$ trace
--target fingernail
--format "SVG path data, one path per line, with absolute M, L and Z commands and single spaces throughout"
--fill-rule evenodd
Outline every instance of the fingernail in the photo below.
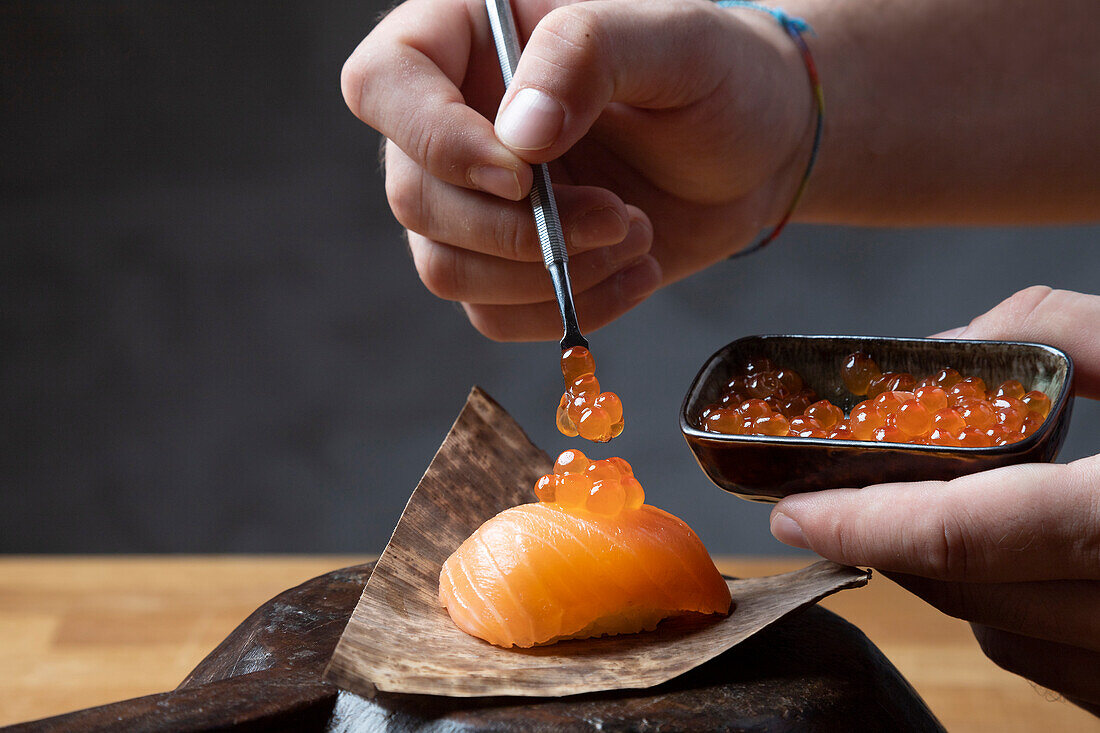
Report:
M 776 539 L 788 545 L 809 550 L 809 545 L 799 524 L 789 516 L 780 512 L 775 512 L 771 515 L 770 524 L 770 530 Z
M 653 257 L 647 255 L 638 259 L 636 263 L 626 267 L 619 273 L 619 285 L 620 295 L 624 301 L 629 302 L 639 301 L 651 294 L 660 286 L 662 274 L 659 264 Z
M 576 220 L 570 232 L 570 242 L 577 249 L 604 245 L 620 242 L 625 238 L 629 230 L 626 220 L 613 207 L 603 207 L 588 211 Z M 625 260 L 612 261 L 616 264 Z
M 496 123 L 496 132 L 501 141 L 513 148 L 523 150 L 539 150 L 550 146 L 555 140 L 561 130 L 564 121 L 565 111 L 560 103 L 542 91 L 530 87 L 519 90 L 505 108 L 499 114 Z
M 517 173 L 513 170 L 491 165 L 474 166 L 469 172 L 468 177 L 471 184 L 481 190 L 511 200 L 518 200 L 522 195 Z

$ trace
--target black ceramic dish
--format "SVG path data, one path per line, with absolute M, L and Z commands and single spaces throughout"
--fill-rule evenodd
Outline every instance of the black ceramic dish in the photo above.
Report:
M 682 406 L 680 420 L 682 432 L 705 473 L 719 487 L 749 500 L 773 502 L 794 493 L 901 481 L 942 480 L 1010 464 L 1053 461 L 1063 444 L 1072 408 L 1072 360 L 1063 352 L 1050 346 L 1019 342 L 892 338 L 885 337 L 764 335 L 742 338 L 722 348 L 705 362 L 689 389 Z M 859 350 L 868 352 L 884 371 L 908 372 L 920 378 L 950 366 L 967 376 L 980 376 L 991 386 L 1009 379 L 1019 379 L 1027 388 L 1044 391 L 1051 399 L 1051 409 L 1040 430 L 1018 443 L 985 448 L 957 448 L 861 441 L 721 434 L 703 431 L 699 417 L 704 408 L 718 399 L 729 381 L 748 359 L 764 355 L 780 367 L 796 370 L 819 395 L 848 411 L 863 398 L 848 393 L 840 377 L 840 367 L 846 355 Z

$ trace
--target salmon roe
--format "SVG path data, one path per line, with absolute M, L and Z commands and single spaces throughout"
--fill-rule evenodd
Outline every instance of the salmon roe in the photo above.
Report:
M 988 447 L 1018 442 L 1037 431 L 1051 409 L 1050 397 L 1038 390 L 1028 391 L 1020 381 L 1012 378 L 990 388 L 981 377 L 964 375 L 949 367 L 918 380 L 913 374 L 881 370 L 870 354 L 858 351 L 845 358 L 840 367 L 840 376 L 851 394 L 867 398 L 855 404 L 847 416 L 840 407 L 826 400 L 820 400 L 797 372 L 782 368 L 765 358 L 751 359 L 728 382 L 718 401 L 704 408 L 699 418 L 703 429 L 715 433 L 839 439 L 961 447 Z
M 639 509 L 645 501 L 644 489 L 634 475 L 632 468 L 628 462 L 618 457 L 592 461 L 579 450 L 568 450 L 560 454 L 551 473 L 540 477 L 534 486 L 534 492 L 541 503 L 554 504 L 567 511 L 584 510 L 591 513 L 611 517 L 618 516 L 622 511 Z
M 578 346 L 564 350 L 561 359 L 561 368 L 566 388 L 557 408 L 556 423 L 559 431 L 569 437 L 580 437 L 597 442 L 606 442 L 621 434 L 624 426 L 622 402 L 614 392 L 602 392 L 599 382 L 595 376 L 595 362 L 588 349 Z

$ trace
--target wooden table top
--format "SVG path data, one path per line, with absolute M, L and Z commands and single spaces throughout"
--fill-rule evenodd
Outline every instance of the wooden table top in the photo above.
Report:
M 0 726 L 171 689 L 251 611 L 277 593 L 330 570 L 367 561 L 363 556 L 0 556 Z M 911 682 L 949 731 L 1031 732 L 1039 729 L 1100 732 L 1100 720 L 992 664 L 982 655 L 964 622 L 943 616 L 879 575 L 866 588 L 842 592 L 822 604 L 859 626 Z M 720 570 L 741 576 L 766 575 L 800 568 L 806 561 L 759 558 L 718 558 Z

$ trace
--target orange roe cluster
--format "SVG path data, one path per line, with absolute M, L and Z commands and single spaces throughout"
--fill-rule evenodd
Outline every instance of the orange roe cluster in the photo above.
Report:
M 816 417 L 812 427 L 822 433 L 805 437 L 823 437 L 822 425 L 832 426 L 839 419 L 831 412 L 822 410 L 821 405 L 833 406 L 824 401 L 819 401 L 815 392 L 804 385 L 801 376 L 792 370 L 780 369 L 767 358 L 757 358 L 747 362 L 739 375 L 729 381 L 725 392 L 718 402 L 708 406 L 702 413 L 703 428 L 709 431 L 730 434 L 754 434 L 774 436 L 800 435 L 811 427 L 804 419 L 811 410 Z
M 794 415 L 807 391 L 796 371 L 778 369 L 767 359 L 751 360 L 740 375 L 731 379 L 722 398 L 702 411 L 701 420 L 704 429 L 716 433 L 840 439 L 960 447 L 989 447 L 1018 442 L 1036 432 L 1050 411 L 1051 401 L 1045 393 L 1037 390 L 1027 391 L 1020 381 L 1011 378 L 991 390 L 980 377 L 966 377 L 950 367 L 919 380 L 909 373 L 882 372 L 871 356 L 863 351 L 848 355 L 841 367 L 841 376 L 850 393 L 868 398 L 856 404 L 847 415 L 837 406 L 825 400 L 815 401 Z
M 606 442 L 621 434 L 624 427 L 623 410 L 621 400 L 614 392 L 601 392 L 600 384 L 595 376 L 595 361 L 587 348 L 577 346 L 569 348 L 562 353 L 561 368 L 566 388 L 557 408 L 556 423 L 560 432 L 569 437 L 578 436 L 596 442 Z
M 560 508 L 571 511 L 582 510 L 610 517 L 618 516 L 622 511 L 639 509 L 645 501 L 644 489 L 634 476 L 631 465 L 622 458 L 614 457 L 602 460 L 591 460 L 579 450 L 567 450 L 560 454 L 554 465 L 553 472 L 541 477 L 535 484 L 534 491 L 540 502 L 557 504 Z

